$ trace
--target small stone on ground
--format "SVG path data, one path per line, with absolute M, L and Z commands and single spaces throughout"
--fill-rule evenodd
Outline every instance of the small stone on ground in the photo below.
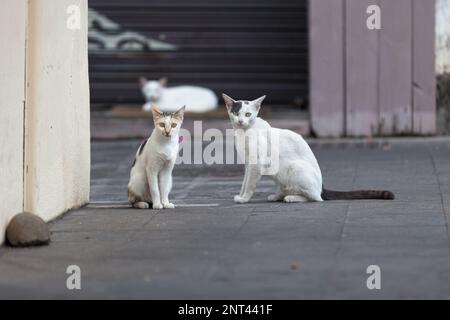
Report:
M 9 245 L 16 247 L 38 246 L 48 244 L 50 241 L 50 233 L 47 225 L 41 218 L 36 215 L 27 212 L 23 212 L 18 214 L 12 218 L 7 227 L 6 232 L 6 239 Z

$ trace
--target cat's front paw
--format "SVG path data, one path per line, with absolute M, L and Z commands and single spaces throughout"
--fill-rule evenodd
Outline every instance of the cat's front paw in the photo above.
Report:
M 167 209 L 171 209 L 175 208 L 175 205 L 171 203 L 165 203 L 164 202 L 163 207 Z
M 240 196 L 241 195 L 237 195 L 235 196 L 234 197 L 234 201 L 237 203 L 244 204 L 242 203 L 247 203 L 249 200 L 245 198 Z
M 160 203 L 153 203 L 153 209 L 163 209 L 163 205 Z

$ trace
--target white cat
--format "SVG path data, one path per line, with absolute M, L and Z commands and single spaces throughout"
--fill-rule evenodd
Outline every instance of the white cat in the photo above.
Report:
M 175 111 L 174 107 L 181 101 L 186 105 L 186 112 L 202 113 L 217 109 L 218 105 L 218 98 L 212 90 L 206 88 L 195 86 L 183 86 L 167 87 L 167 78 L 162 78 L 158 81 L 154 80 L 149 81 L 145 78 L 140 78 L 141 90 L 147 102 L 143 106 L 143 111 L 150 111 L 152 104 L 157 104 L 162 111 L 167 112 L 171 112 Z
M 132 166 L 128 188 L 128 199 L 130 204 L 135 208 L 148 209 L 152 203 L 153 209 L 174 208 L 168 197 L 172 187 L 172 173 L 179 150 L 179 132 L 184 116 L 185 106 L 174 113 L 161 112 L 155 105 L 151 108 L 155 127 L 150 137 L 141 144 L 137 152 Z
M 274 180 L 278 187 L 278 191 L 268 197 L 268 201 L 303 202 L 310 201 L 364 199 L 394 199 L 394 194 L 389 191 L 364 190 L 344 192 L 324 189 L 322 185 L 322 174 L 318 163 L 311 149 L 302 136 L 289 130 L 273 128 L 265 121 L 257 116 L 265 96 L 252 101 L 235 100 L 223 93 L 223 98 L 225 102 L 233 128 L 235 129 L 236 145 L 239 154 L 248 155 L 249 151 L 249 144 L 242 143 L 249 132 L 256 133 L 263 141 L 272 134 L 277 136 L 278 144 L 269 148 L 278 147 L 278 170 L 269 176 Z M 259 163 L 246 163 L 244 179 L 240 194 L 234 197 L 235 203 L 245 203 L 250 200 L 261 177 L 263 169 Z

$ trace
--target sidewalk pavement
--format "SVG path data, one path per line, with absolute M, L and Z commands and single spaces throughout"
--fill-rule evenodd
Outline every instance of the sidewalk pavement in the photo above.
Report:
M 450 139 L 446 138 L 378 140 L 371 143 L 327 143 L 312 140 L 313 149 L 322 167 L 325 187 L 343 190 L 365 188 L 391 189 L 396 195 L 395 201 L 334 201 L 292 204 L 266 202 L 265 197 L 274 190 L 269 180 L 262 180 L 252 203 L 236 205 L 231 199 L 239 192 L 243 174 L 242 166 L 225 166 L 181 165 L 174 170 L 174 187 L 171 197 L 178 208 L 172 210 L 130 210 L 126 204 L 126 187 L 130 166 L 139 141 L 133 140 L 94 142 L 92 146 L 92 203 L 85 208 L 69 212 L 60 219 L 51 223 L 52 241 L 51 246 L 28 249 L 13 249 L 5 247 L 0 249 L 0 298 L 90 298 L 261 299 L 338 298 L 375 299 L 450 298 L 450 246 L 448 224 L 450 209 Z M 67 265 L 78 265 L 81 269 L 82 289 L 71 291 L 66 288 Z M 378 265 L 381 269 L 381 290 L 369 290 L 366 285 L 368 265 Z

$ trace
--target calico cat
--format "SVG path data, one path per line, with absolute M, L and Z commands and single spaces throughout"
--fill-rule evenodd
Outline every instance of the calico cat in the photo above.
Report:
M 149 81 L 145 78 L 141 77 L 140 80 L 141 90 L 147 102 L 143 107 L 143 111 L 151 111 L 151 104 L 157 104 L 162 111 L 167 112 L 176 111 L 172 108 L 181 100 L 186 106 L 186 111 L 200 113 L 215 110 L 218 106 L 218 99 L 215 93 L 211 89 L 195 86 L 189 86 L 185 85 L 181 86 L 167 87 L 168 78 L 162 78 L 158 80 L 153 80 Z
M 128 187 L 128 198 L 129 202 L 134 208 L 147 209 L 151 204 L 153 209 L 174 208 L 174 206 L 169 200 L 169 196 L 172 186 L 172 173 L 179 150 L 179 132 L 184 116 L 185 107 L 171 113 L 161 111 L 155 106 L 151 108 L 155 127 L 150 137 L 142 143 L 136 153 L 132 167 Z
M 394 199 L 394 194 L 389 191 L 363 190 L 357 191 L 335 191 L 324 189 L 322 183 L 322 174 L 318 163 L 311 149 L 302 136 L 289 130 L 273 128 L 264 120 L 257 116 L 265 96 L 252 101 L 240 100 L 235 100 L 223 93 L 223 97 L 232 125 L 235 130 L 236 146 L 239 154 L 248 154 L 249 149 L 248 144 L 238 142 L 246 140 L 244 136 L 249 129 L 260 137 L 268 133 L 278 135 L 278 171 L 270 176 L 278 186 L 278 191 L 268 197 L 269 201 L 299 202 L 331 200 L 372 199 L 381 199 L 390 200 Z M 240 194 L 234 197 L 235 203 L 245 203 L 250 200 L 262 175 L 261 165 L 257 164 L 246 163 L 244 179 Z

